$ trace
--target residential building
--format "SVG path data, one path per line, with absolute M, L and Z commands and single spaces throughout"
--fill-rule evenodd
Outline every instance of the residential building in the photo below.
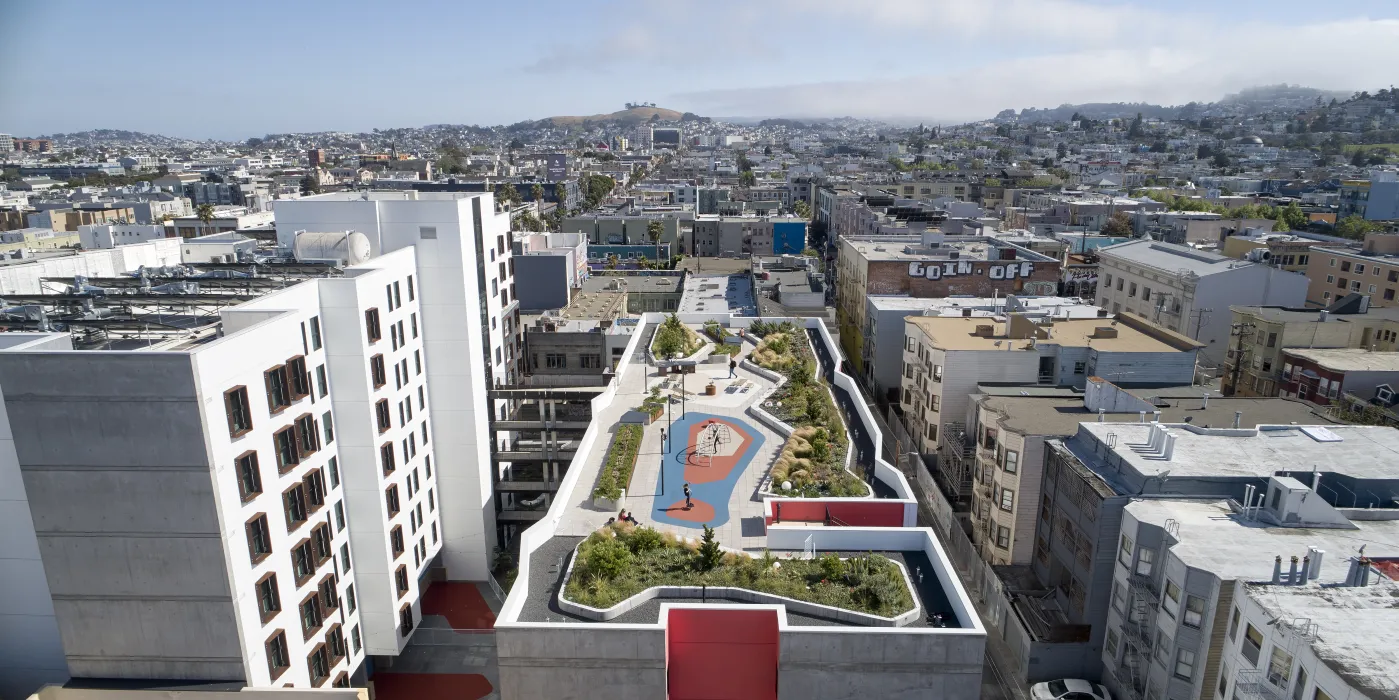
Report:
M 1097 304 L 1116 314 L 1137 314 L 1175 332 L 1194 338 L 1204 345 L 1200 355 L 1209 367 L 1218 367 L 1223 364 L 1230 339 L 1230 306 L 1241 304 L 1270 305 L 1298 305 L 1305 296 L 1308 282 L 1306 277 L 1264 264 L 1238 260 L 1185 246 L 1149 240 L 1137 240 L 1098 249 L 1100 282 L 1097 288 Z
M 51 152 L 53 147 L 52 140 L 47 139 L 14 138 L 12 141 L 14 151 L 29 153 L 46 153 Z
M 433 410 L 444 426 L 432 439 L 440 463 L 455 470 L 441 485 L 444 536 L 443 565 L 450 580 L 484 580 L 491 568 L 498 532 L 491 490 L 502 463 L 499 448 L 510 441 L 508 431 L 496 431 L 492 421 L 508 412 L 508 401 L 490 396 L 493 386 L 517 384 L 523 368 L 523 332 L 512 264 L 508 211 L 498 209 L 489 193 L 367 192 L 323 194 L 275 203 L 277 239 L 284 248 L 294 243 L 300 232 L 355 231 L 367 237 L 371 255 L 412 247 L 420 260 L 417 282 L 425 298 L 444 301 L 423 305 L 421 321 L 426 328 L 447 329 L 424 335 L 423 352 L 425 365 L 442 368 L 442 374 L 428 377 L 432 394 L 443 399 Z M 396 324 L 397 335 L 408 331 Z
M 1333 423 L 1314 406 L 1297 400 L 1224 398 L 1204 386 L 1161 387 L 1153 386 L 1127 390 L 1095 377 L 1083 390 L 986 385 L 978 387 L 972 397 L 977 441 L 973 494 L 969 516 L 971 537 L 983 561 L 994 566 L 1031 564 L 1043 473 L 1046 440 L 1067 439 L 1077 432 L 1079 423 L 1092 421 L 1188 423 L 1205 427 L 1230 425 L 1237 410 L 1250 416 L 1250 420 L 1271 423 Z
M 620 294 L 624 314 L 638 315 L 648 312 L 673 312 L 678 310 L 683 296 L 685 275 L 681 274 L 644 275 L 626 276 L 601 273 L 588 278 L 583 285 L 583 292 L 590 294 Z
M 1310 280 L 1306 301 L 1309 306 L 1324 307 L 1348 293 L 1369 295 L 1371 307 L 1399 306 L 1399 234 L 1368 233 L 1360 250 L 1328 246 L 1312 248 L 1306 275 Z
M 1246 396 L 1275 396 L 1279 394 L 1284 364 L 1282 354 L 1286 349 L 1355 348 L 1384 351 L 1399 351 L 1399 307 L 1370 308 L 1368 296 L 1351 293 L 1336 300 L 1325 309 L 1242 306 L 1231 307 L 1233 337 L 1227 354 L 1222 377 L 1222 387 L 1226 394 Z
M 628 244 L 633 245 L 648 244 L 652 242 L 649 236 L 649 224 L 657 220 L 663 225 L 659 242 L 679 245 L 693 215 L 686 212 L 668 212 L 664 214 L 611 215 L 601 214 L 587 214 L 563 219 L 559 227 L 562 232 L 584 234 L 589 244 Z
M 1376 352 L 1367 348 L 1302 349 L 1294 348 L 1283 351 L 1282 381 L 1279 389 L 1283 397 L 1296 397 L 1322 406 L 1340 402 L 1341 394 L 1348 394 L 1362 401 L 1369 402 L 1375 401 L 1384 406 L 1392 405 L 1399 385 L 1399 352 Z
M 214 217 L 206 222 L 195 216 L 178 217 L 170 221 L 178 238 L 191 238 L 205 235 L 258 228 L 262 229 L 271 226 L 274 221 L 274 213 L 270 211 L 249 211 L 238 207 L 216 211 Z
M 979 384 L 996 382 L 1083 388 L 1097 378 L 1124 385 L 1187 385 L 1193 382 L 1200 343 L 1137 318 L 1036 318 L 1014 313 L 995 318 L 910 316 L 905 319 L 902 390 L 896 414 L 921 455 L 935 455 L 935 474 L 950 500 L 964 501 L 970 496 L 973 473 L 971 458 L 976 432 L 969 425 L 969 396 Z
M 845 356 L 854 364 L 856 376 L 865 377 L 862 333 L 866 326 L 867 297 L 874 295 L 902 295 L 918 298 L 940 298 L 956 296 L 991 297 L 1015 294 L 1052 295 L 1056 290 L 1061 261 L 1015 245 L 989 238 L 971 237 L 967 240 L 951 240 L 936 232 L 928 232 L 919 237 L 853 236 L 838 240 L 839 252 L 835 269 L 837 323 Z
M 107 224 L 127 224 L 136 222 L 135 212 L 130 208 L 122 207 L 64 208 L 45 209 L 29 215 L 28 220 L 31 227 L 47 228 L 57 232 L 76 232 L 79 226 Z
M 860 353 L 860 365 L 864 367 L 864 374 L 858 378 L 867 386 L 879 405 L 898 405 L 903 373 L 903 356 L 905 341 L 905 318 L 913 316 L 946 317 L 968 316 L 986 318 L 1018 313 L 1037 319 L 1056 318 L 1096 318 L 1101 316 L 1099 308 L 1074 299 L 1051 296 L 964 297 L 920 298 L 907 296 L 871 295 L 866 300 L 865 324 L 861 332 L 863 341 Z
M 1399 173 L 1392 171 L 1374 171 L 1369 180 L 1346 180 L 1341 183 L 1338 217 L 1358 216 L 1369 221 L 1382 221 L 1399 219 Z
M 806 248 L 806 220 L 794 217 L 736 216 L 697 216 L 693 224 L 693 231 L 687 250 L 693 255 L 717 257 L 721 256 L 784 255 L 800 254 Z
M 56 636 L 67 673 L 79 678 L 168 679 L 241 682 L 253 687 L 344 687 L 365 681 L 366 655 L 397 655 L 421 619 L 421 583 L 446 542 L 437 507 L 449 505 L 434 469 L 461 469 L 435 453 L 454 429 L 433 417 L 421 322 L 430 292 L 411 246 L 348 266 L 299 276 L 299 265 L 265 267 L 262 282 L 238 280 L 237 293 L 192 295 L 181 284 L 154 285 L 147 294 L 169 297 L 143 305 L 108 295 L 58 295 L 42 302 L 56 318 L 96 304 L 105 329 L 126 328 L 122 333 L 92 333 L 76 323 L 69 332 L 4 333 L 0 372 L 10 453 L 0 463 L 32 519 L 32 528 L 16 535 L 36 543 L 19 596 L 38 602 L 40 635 L 26 641 L 32 655 L 49 650 Z M 386 364 L 394 367 L 394 387 L 389 389 Z
M 630 334 L 612 333 L 613 319 L 587 320 L 544 316 L 526 328 L 525 336 L 527 365 L 526 370 L 532 384 L 575 386 L 605 386 L 611 378 L 614 361 L 630 340 Z
M 0 295 L 30 295 L 52 293 L 53 284 L 50 278 L 75 278 L 79 276 L 88 279 L 122 276 L 145 267 L 150 268 L 179 265 L 181 253 L 178 240 L 160 239 L 137 244 L 120 246 L 113 249 L 56 251 L 37 254 L 33 257 L 7 261 L 0 265 Z M 73 244 L 77 243 L 75 234 Z
M 1345 239 L 1317 234 L 1291 232 L 1281 233 L 1258 233 L 1230 236 L 1224 239 L 1221 253 L 1232 258 L 1266 263 L 1288 271 L 1306 274 L 1312 247 L 1326 245 L 1345 245 L 1351 242 Z
M 1356 546 L 1354 528 L 1393 522 L 1361 523 L 1350 520 L 1361 494 L 1390 494 L 1396 481 L 1386 456 L 1399 446 L 1399 430 L 1383 427 L 1335 425 L 1263 425 L 1246 429 L 1246 412 L 1228 426 L 1208 428 L 1192 424 L 1082 423 L 1072 439 L 1048 441 L 1032 573 L 1040 588 L 1024 586 L 1012 596 L 1014 605 L 1040 599 L 1039 612 L 1053 622 L 1044 634 L 1036 634 L 1028 653 L 1043 659 L 1074 658 L 1074 665 L 1044 664 L 1041 674 L 1100 677 L 1118 697 L 1207 697 L 1215 695 L 1217 653 L 1206 646 L 1238 641 L 1224 633 L 1229 602 L 1219 600 L 1220 581 L 1260 581 L 1287 569 L 1277 555 L 1305 555 L 1304 545 L 1316 545 L 1339 558 Z M 1230 532 L 1184 536 L 1198 516 L 1157 520 L 1169 537 L 1157 538 L 1136 531 L 1133 514 L 1142 503 L 1178 499 L 1247 504 L 1257 520 Z M 1187 554 L 1215 567 L 1244 567 L 1238 575 L 1221 568 L 1215 582 L 1190 578 L 1181 563 Z M 1195 656 L 1185 687 L 1172 680 L 1181 647 Z M 1209 518 L 1219 528 L 1238 521 L 1227 505 Z M 1251 538 L 1275 534 L 1294 544 L 1284 550 Z M 1083 630 L 1075 641 L 1053 642 L 1055 628 Z M 1377 508 L 1394 508 L 1393 499 L 1371 500 Z

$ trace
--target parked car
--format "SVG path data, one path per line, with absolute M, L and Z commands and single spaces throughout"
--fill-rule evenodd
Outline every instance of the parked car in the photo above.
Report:
M 1109 691 L 1101 685 L 1078 679 L 1061 679 L 1047 682 L 1034 684 L 1031 689 L 1031 696 L 1033 700 L 1112 700 Z

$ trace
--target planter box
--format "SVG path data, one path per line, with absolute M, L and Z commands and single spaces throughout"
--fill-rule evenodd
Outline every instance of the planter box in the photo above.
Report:
M 593 496 L 592 505 L 595 509 L 607 512 L 616 512 L 625 507 L 626 499 L 626 490 L 622 489 L 620 497 L 615 500 Z

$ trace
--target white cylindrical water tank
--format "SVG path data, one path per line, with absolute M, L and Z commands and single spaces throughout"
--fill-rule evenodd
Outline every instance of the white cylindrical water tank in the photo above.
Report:
M 369 238 L 362 233 L 353 231 L 337 232 L 311 232 L 301 231 L 296 234 L 293 251 L 294 258 L 299 261 L 318 260 L 334 260 L 345 266 L 351 266 L 365 262 L 372 257 L 372 250 Z

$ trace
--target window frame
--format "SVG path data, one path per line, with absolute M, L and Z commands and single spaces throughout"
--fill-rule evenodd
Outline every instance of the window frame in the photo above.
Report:
M 248 519 L 245 523 L 244 530 L 248 545 L 251 564 L 256 566 L 272 554 L 272 543 L 267 518 L 265 512 L 259 512 Z M 254 524 L 260 522 L 260 538 L 254 531 Z M 257 546 L 260 542 L 262 545 L 261 552 Z
M 284 630 L 278 629 L 264 641 L 264 649 L 268 666 L 270 680 L 275 681 L 290 668 L 289 650 L 287 646 Z M 274 664 L 280 659 L 280 665 Z M 274 641 L 276 645 L 274 652 Z
M 257 450 L 247 450 L 234 458 L 235 469 L 242 503 L 246 504 L 264 492 L 260 473 L 260 467 Z M 246 483 L 248 474 L 254 483 L 251 487 Z M 244 467 L 247 461 L 252 462 L 250 471 Z
M 366 336 L 370 345 L 374 344 L 382 340 L 382 329 L 380 316 L 378 307 L 368 309 L 364 312 L 366 329 Z
M 290 391 L 290 385 L 285 365 L 277 365 L 263 372 L 269 410 L 270 415 L 277 415 L 293 404 Z
M 253 430 L 254 425 L 251 412 L 246 385 L 238 385 L 224 392 L 225 406 L 229 429 L 230 438 L 235 439 L 247 434 Z M 245 423 L 244 427 L 239 428 L 238 421 L 239 416 Z M 235 398 L 239 405 L 235 406 L 234 402 Z
M 269 572 L 255 583 L 254 589 L 258 604 L 262 624 L 267 623 L 282 611 L 280 600 L 280 593 L 275 572 Z M 264 586 L 268 586 L 272 596 L 272 606 L 269 610 L 265 605 Z

